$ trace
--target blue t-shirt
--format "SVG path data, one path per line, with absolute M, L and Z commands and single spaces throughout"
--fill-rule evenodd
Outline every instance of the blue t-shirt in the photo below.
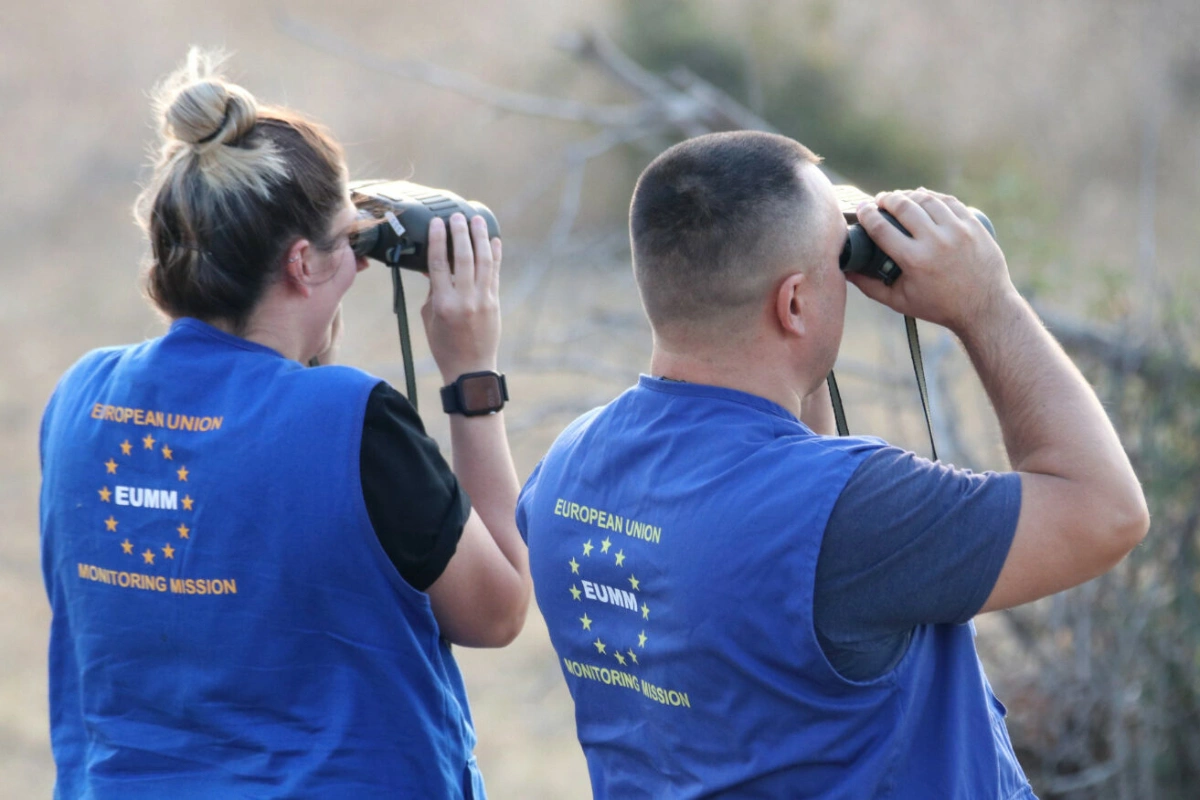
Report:
M 1010 548 L 1020 510 L 1021 484 L 1017 473 L 975 473 L 932 462 L 895 447 L 885 447 L 865 458 L 842 491 L 827 524 L 818 561 L 813 613 L 821 645 L 835 668 L 846 677 L 863 681 L 886 672 L 902 657 L 916 625 L 938 623 L 963 624 L 976 615 L 991 593 Z

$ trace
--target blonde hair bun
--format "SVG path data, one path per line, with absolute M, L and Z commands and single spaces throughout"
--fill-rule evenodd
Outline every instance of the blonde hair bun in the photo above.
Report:
M 189 52 L 184 66 L 169 77 L 157 90 L 155 102 L 164 135 L 199 149 L 207 149 L 224 144 L 235 144 L 254 128 L 258 114 L 258 105 L 253 95 L 241 87 L 224 81 L 219 72 L 224 56 L 217 52 L 207 52 L 193 47 Z

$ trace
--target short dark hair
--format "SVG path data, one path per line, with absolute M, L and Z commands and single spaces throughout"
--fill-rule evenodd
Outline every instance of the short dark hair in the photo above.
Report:
M 803 223 L 807 193 L 797 174 L 798 165 L 819 163 L 820 158 L 798 142 L 784 136 L 756 131 L 740 131 L 704 135 L 680 143 L 663 152 L 644 170 L 637 183 L 631 204 L 630 223 L 634 271 L 651 324 L 697 318 L 744 305 L 757 297 L 778 255 L 788 227 Z
M 218 75 L 219 56 L 192 49 L 185 66 L 168 77 L 158 89 L 156 103 L 162 134 L 161 148 L 152 178 L 141 194 L 134 212 L 150 238 L 151 256 L 145 280 L 146 294 L 167 316 L 226 320 L 237 330 L 242 328 L 270 282 L 280 273 L 280 263 L 288 247 L 299 238 L 309 239 L 320 250 L 331 251 L 335 241 L 329 228 L 347 201 L 345 164 L 341 148 L 325 129 L 289 109 L 259 105 L 249 92 Z

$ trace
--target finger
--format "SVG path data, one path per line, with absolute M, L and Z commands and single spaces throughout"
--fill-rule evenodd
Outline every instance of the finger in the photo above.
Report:
M 502 261 L 502 245 L 500 237 L 493 237 L 490 242 L 493 264 L 493 287 L 498 296 L 500 271 Z
M 912 244 L 912 239 L 883 217 L 880 207 L 872 201 L 861 205 L 858 210 L 858 219 L 872 241 L 886 252 L 894 257 L 904 254 Z M 903 198 L 905 202 L 925 218 L 925 225 L 932 225 L 922 210 L 910 200 Z
M 924 189 L 919 189 L 904 193 L 923 209 L 935 225 L 942 226 L 953 224 L 957 221 L 955 215 L 939 197 Z
M 453 244 L 453 253 L 455 281 L 456 288 L 465 293 L 473 289 L 475 281 L 475 260 L 466 218 L 462 213 L 456 212 L 450 216 L 450 228 Z
M 948 194 L 927 190 L 930 195 L 937 198 L 946 205 L 949 210 L 957 217 L 961 219 L 968 220 L 972 219 L 973 215 L 967 207 L 958 198 Z
M 860 290 L 868 298 L 880 303 L 887 305 L 887 301 L 894 291 L 893 287 L 888 286 L 880 280 L 855 273 L 846 273 L 846 279 Z
M 488 287 L 492 285 L 494 268 L 492 254 L 492 249 L 489 243 L 487 225 L 483 217 L 477 215 L 470 220 L 470 231 L 475 258 L 476 280 L 478 285 L 482 287 Z
M 913 237 L 917 237 L 919 231 L 926 231 L 932 226 L 933 222 L 929 215 L 907 192 L 895 191 L 886 194 L 877 205 L 892 214 Z
M 446 230 L 444 222 L 441 218 L 435 217 L 430 221 L 428 233 L 428 257 L 427 261 L 430 281 L 430 295 L 451 291 L 453 286 L 446 249 Z

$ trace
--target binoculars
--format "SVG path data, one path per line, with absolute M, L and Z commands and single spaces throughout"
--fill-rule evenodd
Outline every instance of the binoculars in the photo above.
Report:
M 448 223 L 451 215 L 459 211 L 469 218 L 478 215 L 483 217 L 487 223 L 489 238 L 501 236 L 499 226 L 493 213 L 484 204 L 466 200 L 452 192 L 406 181 L 366 180 L 350 183 L 351 199 L 358 211 L 359 220 L 368 224 L 351 236 L 351 246 L 357 256 L 374 259 L 392 267 L 398 267 L 428 273 L 428 228 L 433 217 L 440 217 Z M 447 236 L 448 257 L 453 261 L 453 239 Z
M 859 273 L 880 280 L 890 287 L 903 272 L 892 258 L 873 242 L 857 219 L 857 208 L 860 202 L 874 199 L 852 185 L 839 185 L 834 187 L 843 215 L 849 224 L 846 241 L 841 252 L 839 261 L 841 271 Z M 984 213 L 974 208 L 969 209 L 995 239 L 994 227 Z M 911 235 L 889 212 L 879 209 L 883 217 L 905 235 Z

